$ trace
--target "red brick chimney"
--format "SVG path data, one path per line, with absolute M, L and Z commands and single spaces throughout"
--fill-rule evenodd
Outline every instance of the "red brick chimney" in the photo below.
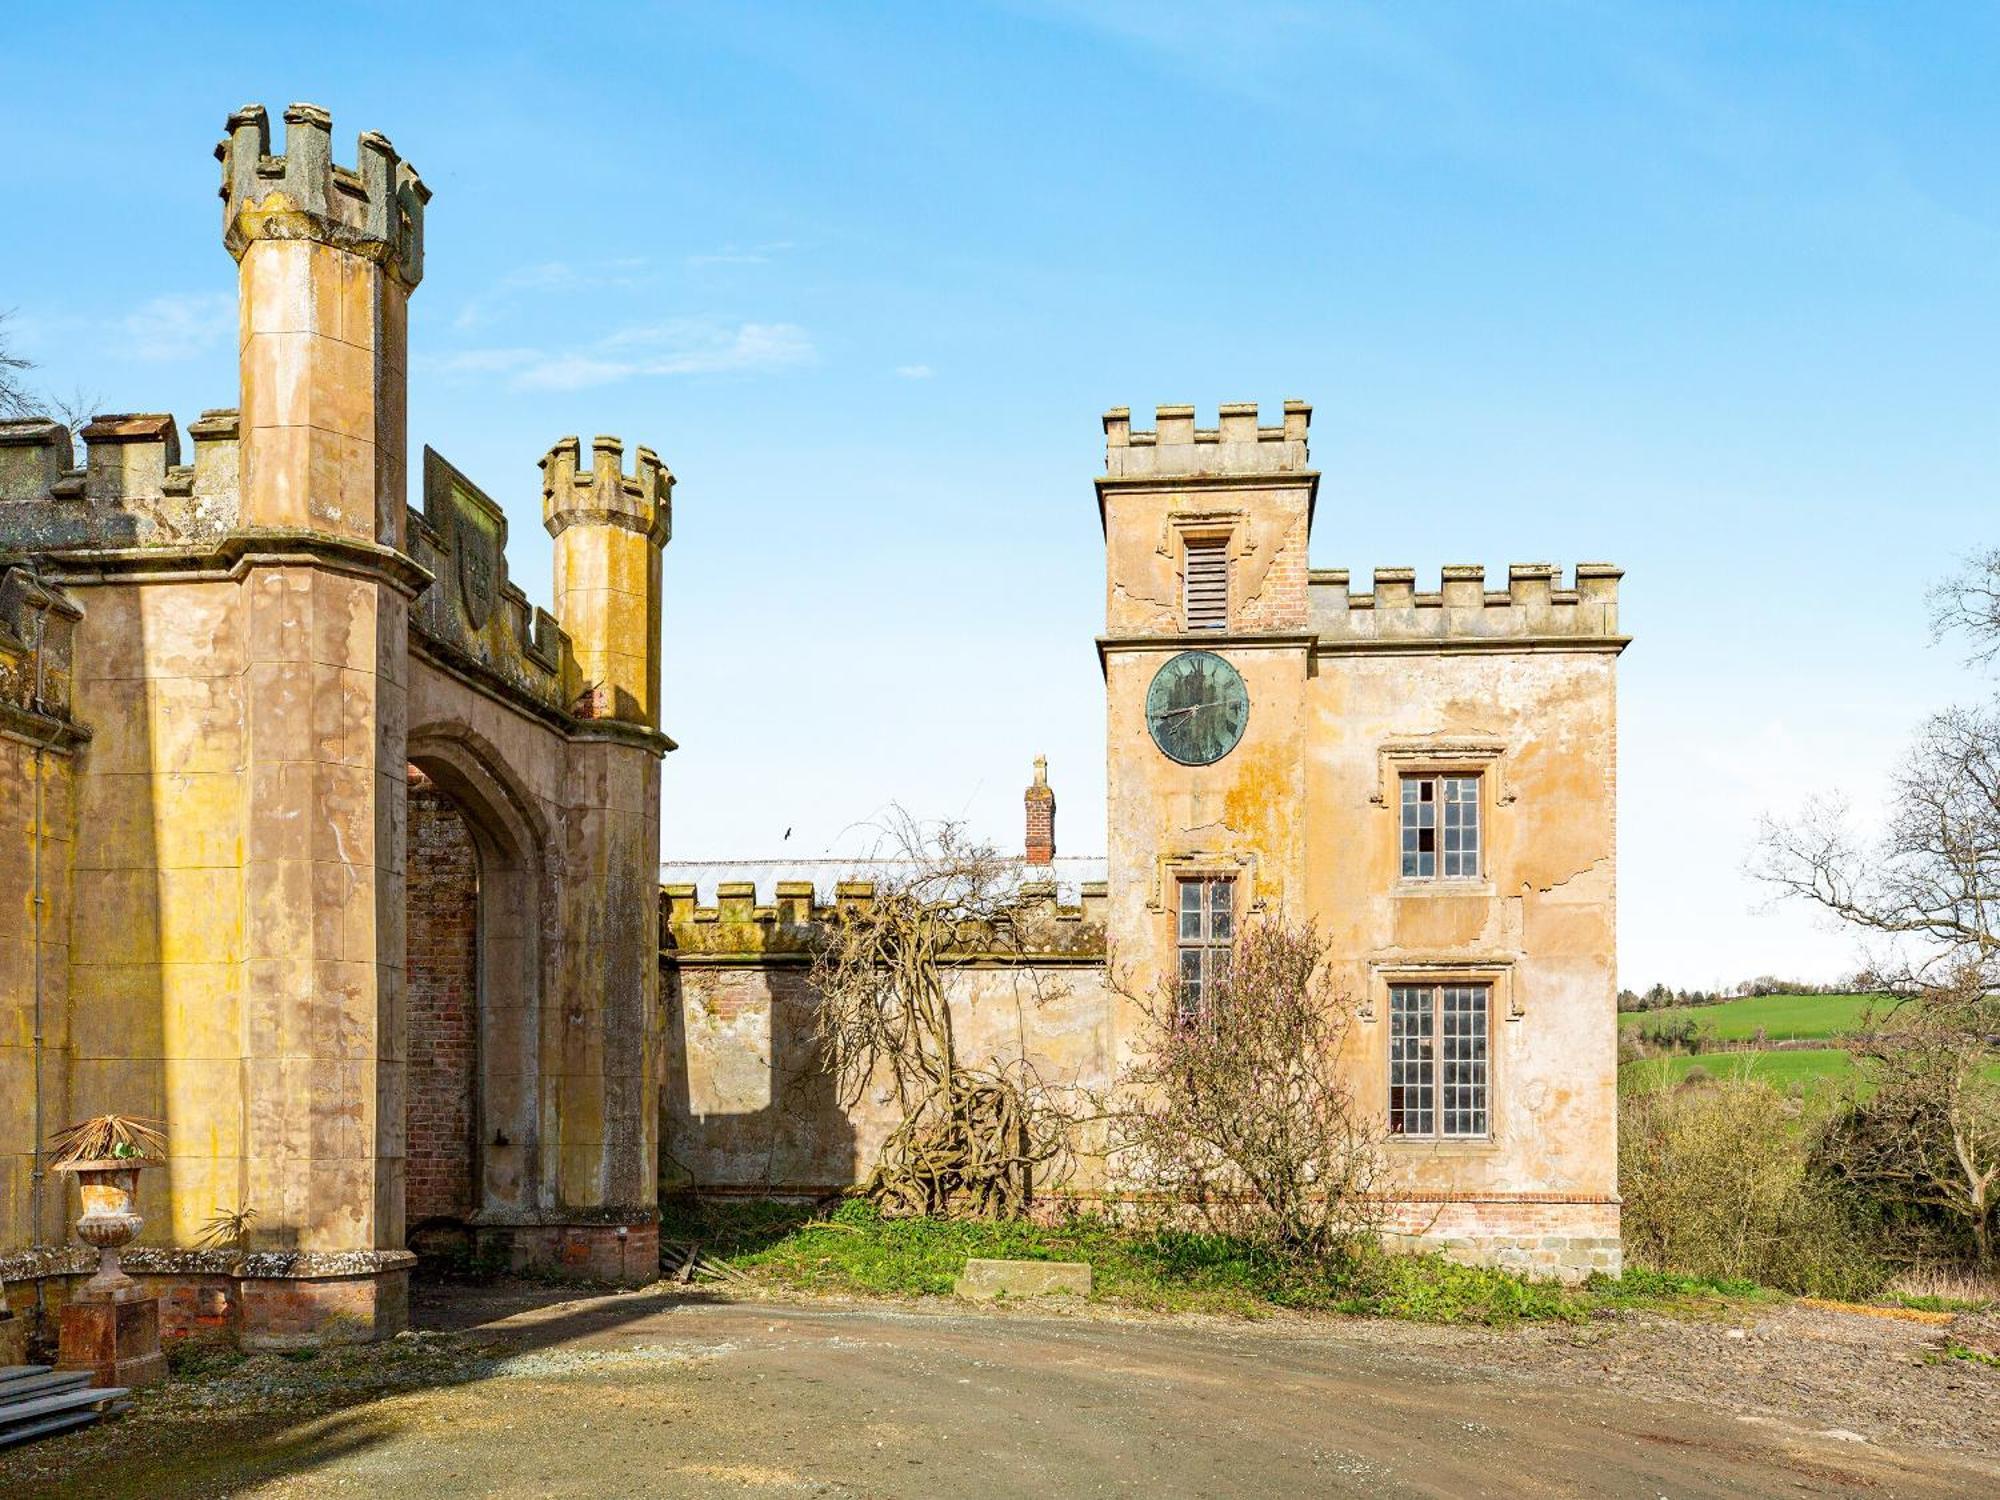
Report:
M 1045 756 L 1037 756 L 1034 763 L 1034 782 L 1026 791 L 1024 798 L 1026 817 L 1025 860 L 1031 865 L 1052 863 L 1055 852 L 1055 823 L 1056 801 L 1047 779 L 1047 760 Z

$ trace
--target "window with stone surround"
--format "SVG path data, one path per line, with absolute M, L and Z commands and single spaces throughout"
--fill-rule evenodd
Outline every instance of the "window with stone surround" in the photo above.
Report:
M 1234 880 L 1229 877 L 1191 877 L 1178 880 L 1178 1009 L 1184 1019 L 1203 1014 L 1216 987 L 1227 982 L 1234 937 Z
M 1489 1134 L 1489 1034 L 1491 986 L 1484 983 L 1392 984 L 1389 991 L 1389 1126 L 1392 1136 L 1443 1139 L 1482 1138 Z
M 1184 586 L 1183 593 L 1184 621 L 1186 630 L 1227 630 L 1229 621 L 1228 536 L 1215 536 L 1190 536 L 1185 539 Z
M 1413 774 L 1401 776 L 1401 876 L 1405 879 L 1477 879 L 1481 873 L 1480 778 L 1477 774 Z

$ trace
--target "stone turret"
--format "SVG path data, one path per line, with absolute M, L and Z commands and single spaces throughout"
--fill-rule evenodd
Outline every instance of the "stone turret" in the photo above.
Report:
M 260 105 L 231 114 L 221 145 L 224 243 L 240 265 L 242 520 L 248 526 L 307 531 L 400 548 L 405 534 L 407 299 L 421 278 L 423 217 L 429 191 L 382 134 L 360 135 L 355 170 L 332 162 L 328 113 L 314 105 L 294 104 L 285 111 L 286 151 L 272 156 L 268 117 Z
M 661 550 L 670 538 L 673 476 L 652 450 L 639 446 L 633 473 L 624 472 L 622 440 L 600 435 L 593 440 L 591 468 L 580 468 L 581 446 L 576 436 L 562 439 L 542 461 L 545 525 L 555 540 L 554 583 L 556 618 L 572 643 L 577 675 L 572 710 L 582 717 L 615 720 L 651 728 L 660 726 L 659 657 Z

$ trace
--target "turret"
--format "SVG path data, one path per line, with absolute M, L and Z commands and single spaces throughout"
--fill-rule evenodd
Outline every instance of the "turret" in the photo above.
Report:
M 1307 446 L 1312 407 L 1300 400 L 1286 400 L 1277 423 L 1261 426 L 1257 403 L 1223 403 L 1215 427 L 1198 427 L 1192 405 L 1158 406 L 1153 430 L 1134 429 L 1129 408 L 1115 408 L 1104 414 L 1105 470 L 1095 481 L 1107 548 L 1107 635 L 1129 637 L 1186 633 L 1261 634 L 1302 631 L 1308 624 L 1306 545 L 1319 482 Z
M 554 571 L 555 616 L 572 644 L 577 675 L 571 707 L 582 717 L 611 719 L 652 728 L 660 726 L 661 550 L 670 538 L 673 475 L 650 448 L 638 447 L 633 473 L 623 471 L 621 439 L 600 435 L 593 440 L 591 468 L 580 468 L 581 446 L 576 436 L 562 439 L 542 461 L 544 521 L 555 542 Z
M 225 245 L 240 264 L 242 520 L 247 526 L 310 531 L 401 548 L 405 530 L 407 299 L 422 277 L 423 214 L 430 192 L 382 134 L 362 133 L 353 170 L 332 162 L 330 116 L 316 105 L 294 104 L 284 112 L 285 152 L 272 156 L 268 117 L 260 105 L 233 113 L 216 154 L 221 163 Z

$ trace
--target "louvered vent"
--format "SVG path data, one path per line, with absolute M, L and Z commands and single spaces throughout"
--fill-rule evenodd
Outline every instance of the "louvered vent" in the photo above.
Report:
M 1184 619 L 1187 630 L 1227 630 L 1229 613 L 1227 537 L 1191 538 L 1187 540 L 1184 591 Z

